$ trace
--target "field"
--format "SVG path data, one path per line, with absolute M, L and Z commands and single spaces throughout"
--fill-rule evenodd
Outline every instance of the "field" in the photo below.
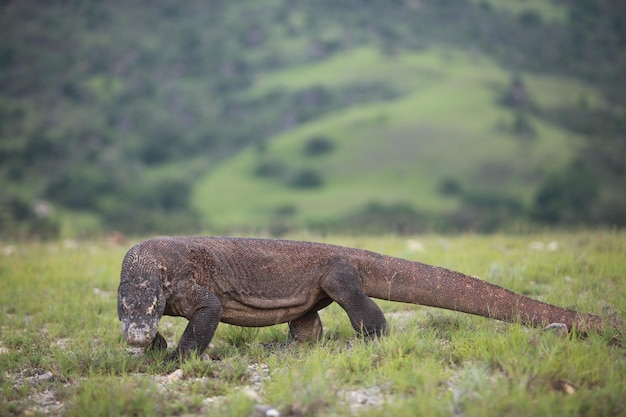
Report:
M 317 345 L 286 345 L 287 325 L 256 329 L 242 328 L 221 324 L 207 353 L 177 367 L 161 365 L 161 357 L 130 348 L 123 341 L 116 312 L 116 294 L 121 258 L 134 241 L 64 241 L 48 243 L 0 243 L 0 416 L 64 415 L 71 416 L 140 415 L 145 416 L 194 415 L 371 416 L 498 416 L 506 415 L 597 416 L 626 415 L 626 350 L 624 335 L 612 333 L 565 337 L 553 333 L 437 309 L 380 301 L 391 327 L 391 336 L 369 343 L 354 335 L 344 311 L 334 305 L 321 312 L 325 328 L 325 339 Z M 290 236 L 296 239 L 316 240 L 363 248 L 466 272 L 551 303 L 605 315 L 626 317 L 626 232 L 583 231 L 522 236 L 495 235 L 491 236 L 340 237 Z M 167 317 L 159 325 L 171 348 L 180 336 L 187 321 Z

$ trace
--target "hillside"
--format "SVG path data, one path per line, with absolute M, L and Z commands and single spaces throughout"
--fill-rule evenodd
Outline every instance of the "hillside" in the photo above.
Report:
M 235 2 L 169 1 L 106 2 L 84 1 L 41 2 L 28 0 L 0 4 L 0 234 L 1 238 L 91 235 L 110 230 L 139 234 L 245 230 L 307 228 L 410 232 L 432 228 L 440 230 L 494 230 L 513 224 L 586 225 L 626 225 L 626 198 L 620 190 L 626 178 L 622 162 L 626 154 L 626 106 L 625 5 L 607 0 L 561 1 L 485 1 L 315 2 L 272 0 Z
M 296 91 L 318 88 L 346 87 L 352 84 L 384 85 L 397 94 L 388 100 L 358 105 L 313 120 L 272 138 L 261 148 L 253 146 L 226 161 L 199 181 L 194 196 L 195 207 L 218 229 L 255 228 L 266 224 L 276 227 L 306 226 L 348 216 L 371 204 L 411 206 L 432 220 L 439 213 L 453 214 L 461 208 L 463 196 L 471 194 L 494 196 L 522 207 L 529 206 L 542 178 L 566 165 L 582 142 L 582 138 L 530 115 L 526 123 L 534 129 L 528 136 L 514 129 L 516 113 L 497 103 L 509 86 L 511 76 L 491 60 L 479 53 L 437 48 L 387 58 L 371 47 L 351 51 L 320 63 L 258 77 L 257 92 L 279 88 Z M 573 105 L 582 97 L 595 97 L 593 91 L 578 83 L 561 78 L 534 76 L 524 78 L 524 85 L 535 106 L 547 109 Z M 294 186 L 292 179 L 303 171 L 319 176 L 319 184 Z M 309 154 L 306 147 L 320 137 L 332 144 L 331 149 L 321 154 Z M 275 167 L 264 176 L 257 171 L 263 167 Z

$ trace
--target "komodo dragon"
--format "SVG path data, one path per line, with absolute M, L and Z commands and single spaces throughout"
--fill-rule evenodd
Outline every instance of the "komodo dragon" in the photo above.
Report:
M 156 328 L 162 315 L 186 317 L 189 322 L 175 350 L 167 360 L 185 359 L 193 352 L 201 354 L 208 346 L 220 321 L 239 326 L 259 327 L 289 322 L 290 339 L 297 341 L 318 341 L 323 333 L 318 311 L 335 301 L 346 311 L 354 329 L 367 337 L 373 338 L 387 333 L 387 324 L 383 313 L 370 297 L 443 308 L 501 320 L 535 326 L 562 323 L 583 332 L 604 330 L 603 320 L 598 316 L 559 307 L 535 300 L 465 274 L 438 267 L 357 249 L 319 243 L 283 240 L 217 237 L 164 237 L 144 241 L 131 248 L 123 259 L 118 296 L 118 313 L 125 339 L 131 345 L 160 350 L 168 346 Z

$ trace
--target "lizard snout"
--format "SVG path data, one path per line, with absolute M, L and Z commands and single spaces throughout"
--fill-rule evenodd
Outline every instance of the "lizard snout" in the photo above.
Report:
M 151 326 L 146 323 L 126 323 L 122 323 L 124 337 L 127 342 L 131 345 L 137 347 L 142 347 L 146 346 L 151 343 L 155 336 L 156 332 L 156 327 Z

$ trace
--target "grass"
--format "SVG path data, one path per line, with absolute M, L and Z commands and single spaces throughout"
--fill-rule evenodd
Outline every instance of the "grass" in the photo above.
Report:
M 296 91 L 317 86 L 334 87 L 356 83 L 384 83 L 400 94 L 395 99 L 353 106 L 300 125 L 271 139 L 262 151 L 255 148 L 246 149 L 197 180 L 192 197 L 194 208 L 214 227 L 225 231 L 242 225 L 256 229 L 275 220 L 282 207 L 290 206 L 292 214 L 288 221 L 298 226 L 349 215 L 371 202 L 408 203 L 418 210 L 429 213 L 440 213 L 457 209 L 459 198 L 442 195 L 438 190 L 441 183 L 449 179 L 457 181 L 463 189 L 518 196 L 529 205 L 541 179 L 567 163 L 580 142 L 580 138 L 533 116 L 529 116 L 537 136 L 529 141 L 514 137 L 506 127 L 513 125 L 514 113 L 497 105 L 498 97 L 510 82 L 512 75 L 478 52 L 436 48 L 400 53 L 394 57 L 383 56 L 375 48 L 359 47 L 319 63 L 258 76 L 249 94 L 255 96 L 277 89 Z M 593 105 L 601 104 L 596 94 L 586 86 L 565 78 L 528 75 L 523 78 L 530 96 L 540 108 L 548 109 L 574 105 L 584 98 Z M 325 181 L 322 187 L 309 189 L 293 189 L 279 180 L 254 176 L 254 170 L 260 163 L 281 162 L 291 170 L 310 169 L 319 172 Z M 313 136 L 323 136 L 335 141 L 335 150 L 327 155 L 312 157 L 303 154 L 304 144 Z
M 143 415 L 150 416 L 214 414 L 249 417 L 260 404 L 276 408 L 284 416 L 348 415 L 379 416 L 423 415 L 428 416 L 572 415 L 614 416 L 626 414 L 623 401 L 626 396 L 626 349 L 624 335 L 605 334 L 564 338 L 548 332 L 437 309 L 380 301 L 390 324 L 391 335 L 376 342 L 367 342 L 355 336 L 343 311 L 334 304 L 321 312 L 326 334 L 321 344 L 286 345 L 287 325 L 250 329 L 220 324 L 208 353 L 182 364 L 182 374 L 173 373 L 176 367 L 161 365 L 161 356 L 130 349 L 122 339 L 116 312 L 116 291 L 121 260 L 130 243 L 119 247 L 104 241 L 0 244 L 0 415 Z M 609 310 L 626 317 L 626 258 L 626 232 L 583 231 L 525 236 L 494 236 L 344 237 L 291 236 L 297 239 L 317 240 L 363 248 L 460 270 L 555 304 L 603 314 Z M 186 320 L 164 317 L 159 328 L 172 346 L 182 334 Z

